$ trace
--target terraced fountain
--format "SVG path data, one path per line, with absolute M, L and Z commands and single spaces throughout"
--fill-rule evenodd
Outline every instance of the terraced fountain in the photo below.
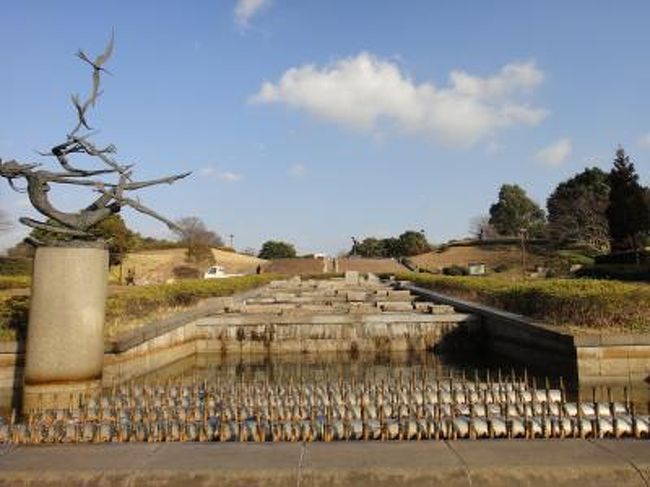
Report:
M 102 393 L 74 397 L 45 397 L 20 419 L 15 413 L 0 422 L 0 442 L 23 443 L 228 441 L 251 442 L 369 440 L 423 440 L 473 438 L 557 438 L 648 437 L 650 421 L 641 399 L 626 387 L 594 389 L 588 398 L 569 378 L 536 376 L 531 370 L 477 363 L 476 348 L 469 352 L 462 345 L 475 342 L 481 336 L 477 316 L 455 312 L 452 307 L 424 301 L 372 276 L 364 279 L 350 272 L 345 279 L 280 281 L 237 299 L 217 299 L 197 310 L 148 327 L 117 342 L 106 355 Z M 432 351 L 454 351 L 461 347 L 461 358 L 455 361 Z

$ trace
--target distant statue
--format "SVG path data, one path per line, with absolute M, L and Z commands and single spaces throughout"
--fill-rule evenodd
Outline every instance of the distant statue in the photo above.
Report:
M 358 251 L 359 243 L 359 242 L 356 237 L 351 237 L 353 243 L 351 253 L 352 256 L 356 256 Z
M 33 207 L 46 218 L 46 222 L 25 217 L 19 218 L 20 222 L 32 228 L 53 234 L 64 240 L 92 240 L 96 238 L 88 231 L 106 218 L 127 206 L 162 221 L 173 231 L 183 233 L 177 225 L 144 205 L 138 198 L 128 197 L 129 192 L 164 183 L 172 183 L 191 174 L 186 173 L 145 181 L 133 181 L 132 176 L 132 164 L 126 165 L 115 160 L 116 147 L 111 144 L 103 148 L 96 147 L 90 140 L 93 133 L 87 119 L 89 108 L 94 107 L 101 94 L 100 85 L 102 73 L 107 72 L 104 66 L 113 52 L 114 38 L 113 34 L 104 52 L 91 61 L 82 50 L 77 53 L 78 57 L 92 67 L 92 85 L 88 98 L 82 101 L 77 93 L 71 97 L 77 116 L 77 123 L 64 142 L 39 155 L 55 157 L 62 169 L 55 171 L 43 170 L 40 164 L 19 162 L 14 160 L 4 162 L 0 158 L 0 176 L 6 178 L 13 190 L 26 192 Z M 64 212 L 56 208 L 49 199 L 49 193 L 54 184 L 88 187 L 98 196 L 78 212 Z M 84 169 L 72 165 L 68 156 L 79 154 L 91 157 L 103 167 L 92 169 Z M 28 237 L 28 241 L 34 245 L 45 244 L 34 237 Z M 23 179 L 26 183 L 26 188 L 18 188 L 14 181 Z

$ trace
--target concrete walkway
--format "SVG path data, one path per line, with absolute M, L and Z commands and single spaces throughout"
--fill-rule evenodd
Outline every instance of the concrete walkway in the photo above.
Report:
M 537 440 L 493 440 L 495 441 L 315 443 L 311 444 L 287 443 L 276 444 L 216 443 L 66 445 L 0 448 L 0 485 L 157 485 L 282 486 L 346 485 L 399 486 L 440 485 L 450 486 L 565 485 L 648 486 L 650 477 L 650 442 L 646 440 Z

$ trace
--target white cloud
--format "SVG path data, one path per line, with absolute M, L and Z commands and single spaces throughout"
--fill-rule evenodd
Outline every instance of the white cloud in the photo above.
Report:
M 240 174 L 227 171 L 226 172 L 222 172 L 217 174 L 216 176 L 219 180 L 227 182 L 236 182 L 241 180 L 243 176 Z
M 494 155 L 498 153 L 503 149 L 503 145 L 493 140 L 492 140 L 487 143 L 487 144 L 485 148 L 486 153 L 490 155 Z
M 238 0 L 234 10 L 234 14 L 235 20 L 240 27 L 245 28 L 250 25 L 250 20 L 264 7 L 270 3 L 270 0 Z
M 547 147 L 540 150 L 534 155 L 536 159 L 543 164 L 550 166 L 558 166 L 563 164 L 568 158 L 572 149 L 572 145 L 570 139 L 566 138 L 562 138 Z
M 288 172 L 290 176 L 295 177 L 301 177 L 305 175 L 306 173 L 306 168 L 303 164 L 299 163 L 298 163 L 291 165 Z
M 210 166 L 206 166 L 208 167 L 204 167 L 199 170 L 199 174 L 202 176 L 212 176 L 215 172 L 215 168 Z
M 643 148 L 647 148 L 650 149 L 650 132 L 639 137 L 638 141 L 637 141 L 639 146 Z
M 450 72 L 448 86 L 438 87 L 431 82 L 417 84 L 401 71 L 395 62 L 381 59 L 363 51 L 358 56 L 341 59 L 326 67 L 309 64 L 287 70 L 276 83 L 265 82 L 250 101 L 256 103 L 281 103 L 305 110 L 320 118 L 362 131 L 375 132 L 380 124 L 384 130 L 386 124 L 401 131 L 433 136 L 444 145 L 469 146 L 503 128 L 514 125 L 536 125 L 548 115 L 545 109 L 532 107 L 524 101 L 543 81 L 543 74 L 533 61 L 508 64 L 495 74 L 484 78 L 474 76 L 459 70 Z
M 244 178 L 241 174 L 228 171 L 218 171 L 217 167 L 211 166 L 207 166 L 199 169 L 199 174 L 204 177 L 207 178 L 225 182 L 235 182 L 239 181 Z

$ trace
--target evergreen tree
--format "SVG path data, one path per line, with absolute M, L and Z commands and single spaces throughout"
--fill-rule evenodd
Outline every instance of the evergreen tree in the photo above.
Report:
M 422 254 L 428 252 L 431 248 L 424 234 L 420 232 L 409 230 L 402 233 L 399 237 L 401 256 L 412 256 Z
M 126 225 L 120 214 L 114 213 L 89 229 L 88 232 L 95 237 L 103 240 L 107 243 L 109 252 L 109 264 L 112 266 L 119 265 L 126 253 L 133 249 L 138 239 L 137 234 L 131 231 Z M 49 242 L 71 240 L 58 233 L 40 229 L 34 229 L 29 235 L 39 241 L 47 243 Z M 48 224 L 57 225 L 53 220 L 47 220 Z
M 623 251 L 630 250 L 636 250 L 641 247 L 643 236 L 650 231 L 650 200 L 648 189 L 640 185 L 638 175 L 632 163 L 622 147 L 618 148 L 614 162 L 614 166 L 610 172 L 608 178 L 610 188 L 609 199 L 609 206 L 606 213 L 609 224 L 611 246 L 613 250 Z
M 259 258 L 269 260 L 273 259 L 290 258 L 296 257 L 296 251 L 293 245 L 289 243 L 280 241 L 269 240 L 264 243 L 258 255 Z
M 524 190 L 517 185 L 513 185 L 503 184 L 500 190 L 497 203 L 491 205 L 489 212 L 490 216 L 489 224 L 493 226 L 501 235 L 512 236 L 518 236 L 523 229 L 531 237 L 538 237 L 544 234 L 545 226 L 545 215 L 543 210 L 534 202 L 529 198 Z
M 384 244 L 384 240 L 372 237 L 368 237 L 361 242 L 357 244 L 355 250 L 357 255 L 368 258 L 377 258 L 386 256 L 386 249 Z
M 590 248 L 599 252 L 607 251 L 609 247 L 609 226 L 606 213 L 609 203 L 609 187 L 607 174 L 600 169 L 595 167 L 586 169 L 582 172 L 559 184 L 547 200 L 548 220 L 548 234 L 551 239 L 558 244 L 576 243 Z
M 351 251 L 349 255 L 353 255 L 353 251 L 358 255 L 363 257 L 372 258 L 391 257 L 396 258 L 404 256 L 409 256 L 421 254 L 429 251 L 431 247 L 422 232 L 409 230 L 401 234 L 398 238 L 392 237 L 380 239 L 373 237 L 366 238 L 361 242 L 356 244 L 356 248 Z

